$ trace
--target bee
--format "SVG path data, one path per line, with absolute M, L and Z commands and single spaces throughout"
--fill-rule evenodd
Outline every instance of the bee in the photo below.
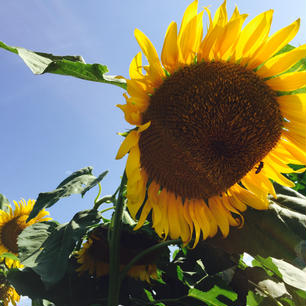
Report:
M 260 172 L 262 169 L 264 165 L 264 162 L 261 161 L 259 164 L 259 165 L 256 169 L 255 174 L 261 173 Z

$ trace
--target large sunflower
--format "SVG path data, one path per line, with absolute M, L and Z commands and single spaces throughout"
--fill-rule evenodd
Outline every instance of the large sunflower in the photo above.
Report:
M 269 37 L 273 11 L 269 10 L 257 16 L 242 28 L 247 15 L 240 14 L 236 6 L 230 20 L 227 15 L 226 1 L 218 8 L 213 19 L 207 7 L 209 22 L 206 34 L 203 38 L 203 12 L 197 13 L 198 2 L 194 1 L 186 8 L 179 32 L 175 21 L 170 24 L 166 33 L 160 60 L 152 42 L 140 31 L 135 29 L 135 36 L 149 64 L 143 67 L 141 53 L 137 54 L 131 63 L 127 83 L 126 104 L 119 106 L 124 113 L 126 121 L 136 127 L 124 140 L 117 154 L 118 159 L 129 153 L 126 167 L 128 208 L 134 218 L 139 216 L 137 228 L 142 226 L 151 211 L 154 230 L 162 237 L 180 238 L 187 244 L 194 236 L 196 245 L 202 233 L 203 239 L 214 236 L 219 228 L 224 238 L 229 234 L 229 226 L 241 226 L 243 222 L 241 214 L 248 206 L 262 210 L 268 208 L 267 194 L 276 196 L 271 180 L 291 188 L 294 184 L 281 174 L 294 172 L 287 164 L 306 164 L 305 147 L 306 93 L 294 94 L 292 92 L 306 85 L 306 71 L 288 72 L 289 68 L 306 55 L 306 44 L 282 54 L 274 55 L 290 42 L 299 29 L 299 19 Z
M 107 238 L 107 227 L 98 227 L 89 235 L 88 239 L 76 254 L 77 260 L 80 266 L 75 270 L 82 273 L 86 272 L 91 275 L 99 277 L 107 275 L 109 272 L 109 248 Z M 138 232 L 136 235 L 127 230 L 123 230 L 122 233 L 120 243 L 120 271 L 140 252 L 156 243 L 156 241 L 143 232 Z M 158 279 L 156 262 L 162 255 L 162 251 L 157 251 L 145 256 L 138 262 L 130 268 L 127 274 L 134 279 L 150 282 L 150 279 Z
M 33 207 L 35 203 L 35 200 L 29 199 L 27 202 L 23 199 L 18 202 L 14 201 L 15 207 L 14 212 L 10 206 L 10 212 L 7 212 L 0 210 L 0 256 L 4 253 L 10 253 L 18 255 L 18 250 L 17 239 L 20 233 L 27 227 L 33 224 L 38 222 L 51 220 L 51 218 L 45 216 L 50 215 L 45 209 L 41 210 L 37 216 L 28 222 L 26 222 Z M 20 267 L 20 263 L 6 257 L 5 262 L 8 267 Z

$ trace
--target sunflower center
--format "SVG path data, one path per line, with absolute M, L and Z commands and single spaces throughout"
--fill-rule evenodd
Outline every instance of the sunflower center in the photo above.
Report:
M 25 221 L 27 218 L 27 216 L 20 216 L 20 217 L 12 219 L 3 226 L 1 234 L 1 240 L 4 246 L 11 252 L 15 254 L 19 253 L 18 252 L 17 238 L 24 228 Z
M 254 167 L 276 144 L 280 138 L 282 127 L 282 118 L 274 91 L 267 86 L 254 72 L 236 64 L 221 62 L 205 62 L 184 67 L 166 79 L 150 98 L 150 104 L 143 116 L 143 123 L 151 121 L 150 127 L 141 133 L 139 144 L 141 155 L 141 165 L 146 171 L 150 179 L 153 179 L 164 188 L 184 198 L 208 198 L 223 192 L 236 183 Z

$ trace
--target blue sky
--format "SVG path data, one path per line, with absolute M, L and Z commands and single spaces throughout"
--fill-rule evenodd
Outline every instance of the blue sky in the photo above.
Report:
M 125 165 L 125 160 L 118 161 L 114 158 L 122 140 L 116 133 L 124 131 L 129 128 L 121 112 L 115 105 L 124 103 L 123 90 L 109 85 L 84 81 L 75 78 L 52 75 L 34 76 L 18 56 L 0 49 L 0 69 L 1 93 L 0 110 L 1 158 L 0 191 L 11 200 L 36 198 L 39 192 L 54 190 L 57 184 L 72 172 L 88 165 L 93 166 L 96 176 L 106 169 L 111 171 L 102 183 L 103 193 L 110 194 L 116 189 Z M 109 1 L 91 0 L 87 1 L 57 0 L 10 0 L 2 3 L 0 13 L 1 40 L 10 45 L 23 47 L 36 51 L 52 53 L 56 55 L 82 55 L 87 63 L 102 63 L 108 66 L 111 74 L 119 74 L 128 77 L 128 69 L 131 59 L 140 50 L 133 35 L 134 29 L 139 28 L 150 38 L 160 53 L 165 32 L 169 23 L 173 20 L 180 23 L 184 10 L 190 2 L 185 0 L 161 0 L 147 1 L 135 0 L 121 1 L 117 0 Z M 306 0 L 281 1 L 277 0 L 253 1 L 238 0 L 227 2 L 230 15 L 236 3 L 242 13 L 249 13 L 249 19 L 264 11 L 272 8 L 275 10 L 271 33 L 289 24 L 299 17 L 302 19 L 300 31 L 292 43 L 296 46 L 305 43 L 306 31 Z M 76 212 L 91 207 L 97 188 L 87 194 L 83 200 L 78 194 L 63 200 L 50 209 L 52 217 L 60 222 L 69 221 Z M 200 1 L 200 7 L 210 5 L 213 12 L 222 1 L 210 0 Z
M 88 165 L 93 166 L 96 176 L 105 170 L 111 170 L 102 185 L 104 193 L 108 194 L 113 192 L 118 184 L 125 164 L 125 160 L 117 161 L 113 159 L 123 138 L 115 134 L 129 128 L 121 112 L 115 105 L 124 102 L 122 89 L 109 85 L 89 82 L 69 77 L 54 75 L 36 76 L 25 66 L 20 58 L 4 50 L 0 50 L 0 57 L 2 98 L 0 102 L 1 163 L 0 192 L 6 195 L 10 200 L 24 198 L 36 198 L 39 192 L 54 190 L 59 182 L 72 172 Z M 190 1 L 180 0 L 130 1 L 103 1 L 95 0 L 85 1 L 33 0 L 22 1 L 10 0 L 2 4 L 0 15 L 1 40 L 10 45 L 24 47 L 32 50 L 52 53 L 58 55 L 82 55 L 87 63 L 100 63 L 108 65 L 111 74 L 128 75 L 129 64 L 134 55 L 140 50 L 133 35 L 134 28 L 138 28 L 148 35 L 160 53 L 165 32 L 169 23 L 174 20 L 180 23 L 184 10 Z M 248 20 L 263 11 L 274 8 L 274 16 L 271 33 L 301 17 L 301 29 L 293 43 L 297 46 L 305 43 L 306 2 L 302 0 L 294 0 L 283 2 L 275 0 L 255 1 L 238 0 L 228 2 L 228 8 L 231 14 L 236 2 L 241 12 L 250 14 Z M 78 211 L 90 207 L 98 189 L 94 189 L 83 200 L 78 194 L 63 200 L 50 210 L 53 217 L 61 222 L 67 221 Z M 213 12 L 222 1 L 199 1 L 200 7 L 212 4 L 211 8 Z

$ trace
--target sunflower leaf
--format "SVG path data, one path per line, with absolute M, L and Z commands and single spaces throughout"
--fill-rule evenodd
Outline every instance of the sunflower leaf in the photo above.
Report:
M 54 222 L 43 222 L 34 224 L 28 227 L 19 235 L 18 240 L 19 254 L 21 262 L 26 266 L 31 268 L 40 276 L 46 287 L 53 285 L 63 277 L 66 271 L 70 255 L 76 245 L 91 227 L 99 222 L 100 218 L 99 212 L 96 210 L 85 210 L 77 213 L 69 223 L 58 225 Z
M 19 47 L 11 47 L 0 41 L 0 47 L 8 51 L 18 54 L 34 74 L 54 73 L 55 74 L 66 75 L 90 81 L 105 83 L 118 86 L 126 90 L 126 83 L 123 78 L 116 76 L 105 75 L 108 71 L 107 66 L 99 64 L 86 64 L 84 60 L 81 56 L 56 56 L 48 53 L 36 52 Z
M 208 291 L 204 292 L 200 290 L 193 288 L 189 289 L 188 296 L 189 296 L 204 302 L 209 306 L 225 306 L 228 304 L 225 304 L 218 299 L 219 296 L 224 296 L 232 301 L 235 301 L 237 297 L 237 294 L 231 291 L 227 290 L 224 289 L 216 285 L 213 288 Z
M 269 257 L 265 259 L 257 255 L 256 258 L 253 262 L 253 265 L 260 266 L 275 274 L 287 284 L 294 288 L 299 289 L 306 292 L 306 272 L 305 272 L 286 262 L 285 261 Z
M 59 184 L 56 189 L 50 192 L 45 192 L 39 194 L 35 204 L 27 220 L 27 222 L 36 216 L 42 209 L 50 207 L 54 205 L 60 198 L 69 196 L 72 194 L 82 194 L 82 196 L 90 189 L 92 188 L 102 180 L 107 173 L 108 172 L 103 172 L 97 179 L 92 173 L 93 167 L 85 167 L 73 173 Z
M 9 212 L 10 211 L 9 206 L 10 208 L 10 204 L 8 200 L 4 195 L 0 194 L 0 210 L 2 210 L 6 212 Z

